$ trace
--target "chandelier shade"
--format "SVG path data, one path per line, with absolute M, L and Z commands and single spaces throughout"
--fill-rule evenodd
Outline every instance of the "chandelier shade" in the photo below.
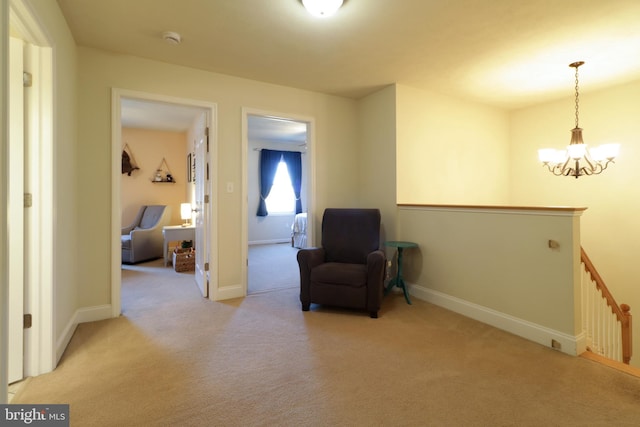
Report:
M 580 61 L 568 65 L 575 69 L 575 126 L 571 131 L 572 134 L 570 143 L 565 150 L 558 150 L 550 148 L 540 149 L 538 152 L 539 159 L 548 170 L 557 176 L 572 176 L 576 178 L 585 175 L 595 175 L 604 171 L 610 163 L 612 163 L 619 153 L 619 144 L 606 144 L 589 149 L 583 140 L 582 133 L 583 129 L 579 127 L 579 101 L 578 78 L 578 68 L 585 63 Z

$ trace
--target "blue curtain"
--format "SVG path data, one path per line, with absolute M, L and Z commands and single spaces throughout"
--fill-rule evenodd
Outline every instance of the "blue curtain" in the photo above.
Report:
M 297 214 L 302 212 L 301 195 L 302 166 L 301 159 L 301 152 L 282 152 L 284 162 L 286 163 L 292 184 L 294 193 L 296 200 L 295 213 Z
M 257 216 L 268 216 L 265 199 L 268 197 L 272 187 L 279 162 L 282 158 L 283 152 L 271 150 L 262 149 L 260 159 L 260 197 Z

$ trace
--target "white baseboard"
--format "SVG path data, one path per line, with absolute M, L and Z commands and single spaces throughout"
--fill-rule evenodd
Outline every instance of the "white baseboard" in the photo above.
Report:
M 227 286 L 220 288 L 218 288 L 215 294 L 212 299 L 216 301 L 219 301 L 236 298 L 241 298 L 245 296 L 245 291 L 243 286 L 239 284 L 235 285 Z
M 78 324 L 88 322 L 107 319 L 112 317 L 111 305 L 102 305 L 100 306 L 82 308 L 77 310 L 69 321 L 62 334 L 56 342 L 56 365 L 57 365 L 69 343 L 78 325 Z
M 285 238 L 281 239 L 275 239 L 265 240 L 249 241 L 248 244 L 249 246 L 254 245 L 276 244 L 283 243 L 289 243 L 291 242 L 291 238 Z
M 558 331 L 484 307 L 419 285 L 408 285 L 410 294 L 417 298 L 439 306 L 473 319 L 553 349 L 552 342 L 557 342 L 560 346 L 559 350 L 564 353 L 575 356 L 581 354 L 586 348 L 584 335 L 574 336 Z

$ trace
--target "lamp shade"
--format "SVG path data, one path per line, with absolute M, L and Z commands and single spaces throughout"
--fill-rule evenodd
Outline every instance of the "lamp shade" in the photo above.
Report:
M 191 219 L 192 212 L 191 205 L 190 203 L 183 203 L 182 202 L 180 211 L 181 213 L 181 219 L 186 221 Z
M 619 154 L 620 148 L 620 144 L 616 143 L 610 143 L 599 146 L 599 148 L 602 152 L 603 157 L 607 159 L 612 159 L 616 158 Z
M 552 163 L 556 158 L 556 150 L 554 149 L 540 149 L 539 151 L 538 149 L 539 160 L 544 163 Z
M 587 151 L 587 148 L 585 144 L 570 144 L 567 148 L 568 156 L 575 160 L 577 160 L 582 159 Z

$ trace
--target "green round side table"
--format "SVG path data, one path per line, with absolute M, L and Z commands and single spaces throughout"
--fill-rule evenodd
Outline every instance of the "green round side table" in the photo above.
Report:
M 402 275 L 402 264 L 403 250 L 410 248 L 417 248 L 419 245 L 413 242 L 403 241 L 388 241 L 383 244 L 388 247 L 393 247 L 397 249 L 397 273 L 395 278 L 391 279 L 384 291 L 384 295 L 388 294 L 395 285 L 402 290 L 405 298 L 408 304 L 411 304 L 407 288 L 404 282 Z

